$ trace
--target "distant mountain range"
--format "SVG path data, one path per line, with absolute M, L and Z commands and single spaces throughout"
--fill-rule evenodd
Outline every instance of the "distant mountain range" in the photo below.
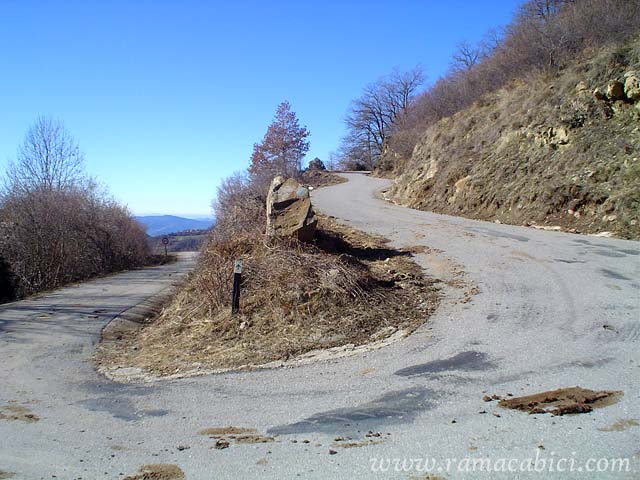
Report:
M 136 216 L 135 219 L 147 228 L 147 235 L 154 236 L 162 235 L 189 230 L 202 230 L 210 228 L 216 221 L 213 219 L 193 219 L 169 215 L 156 215 L 152 216 Z

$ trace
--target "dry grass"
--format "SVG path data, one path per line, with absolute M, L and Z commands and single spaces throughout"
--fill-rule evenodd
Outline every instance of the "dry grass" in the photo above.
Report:
M 587 233 L 610 231 L 624 238 L 640 238 L 640 140 L 637 129 L 640 118 L 640 105 L 622 102 L 606 102 L 595 99 L 591 93 L 596 88 L 605 89 L 609 80 L 622 80 L 625 72 L 640 69 L 640 37 L 626 43 L 587 52 L 556 76 L 539 74 L 514 82 L 506 88 L 487 95 L 470 107 L 427 128 L 409 160 L 398 163 L 394 172 L 397 180 L 391 196 L 398 202 L 416 208 L 486 220 L 499 219 L 502 223 L 561 226 L 566 230 Z M 588 88 L 584 94 L 575 90 L 580 81 Z
M 187 284 L 154 322 L 102 351 L 98 361 L 105 366 L 135 366 L 160 375 L 202 368 L 226 368 L 262 364 L 270 361 L 287 359 L 311 350 L 352 344 L 360 345 L 389 336 L 399 329 L 410 332 L 426 321 L 436 304 L 437 294 L 431 282 L 423 277 L 420 269 L 410 258 L 410 254 L 385 247 L 382 241 L 339 225 L 328 218 L 322 218 L 315 245 L 283 241 L 267 244 L 262 236 L 240 235 L 233 240 L 217 241 L 213 238 L 203 252 L 200 266 Z M 233 316 L 229 310 L 233 260 L 243 258 L 244 266 L 240 314 Z

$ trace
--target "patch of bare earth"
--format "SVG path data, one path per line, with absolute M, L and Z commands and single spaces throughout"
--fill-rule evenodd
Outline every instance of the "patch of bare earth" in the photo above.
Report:
M 269 443 L 275 441 L 274 437 L 259 434 L 256 429 L 228 426 L 230 427 L 222 427 L 206 428 L 198 432 L 202 435 L 205 435 L 212 439 L 216 440 L 215 444 L 210 448 L 221 449 L 229 448 L 228 447 L 231 443 L 242 444 L 246 444 Z
M 22 406 L 10 404 L 8 405 L 0 406 L 0 420 L 17 421 L 22 421 L 28 423 L 32 423 L 41 419 L 38 416 L 32 413 L 29 409 Z
M 595 391 L 575 386 L 577 387 L 563 388 L 521 397 L 515 397 L 501 400 L 498 404 L 500 407 L 519 410 L 532 414 L 550 413 L 554 415 L 559 415 L 585 413 L 591 412 L 595 408 L 604 407 L 616 402 L 619 397 L 623 394 L 621 391 Z
M 486 95 L 465 109 L 422 130 L 418 142 L 408 155 L 397 155 L 391 147 L 381 162 L 393 172 L 383 172 L 395 181 L 386 198 L 406 206 L 428 211 L 543 229 L 585 233 L 611 234 L 630 239 L 640 239 L 638 212 L 640 176 L 640 138 L 636 130 L 639 118 L 638 102 L 602 100 L 591 95 L 595 88 L 603 88 L 611 80 L 623 80 L 626 72 L 640 66 L 640 37 L 635 35 L 622 44 L 608 43 L 601 48 L 587 51 L 553 76 L 541 72 Z M 584 85 L 584 90 L 576 89 L 577 85 Z
M 124 477 L 124 480 L 183 480 L 186 478 L 184 473 L 178 466 L 171 464 L 150 464 L 141 466 L 136 474 L 131 475 Z
M 358 348 L 407 336 L 425 322 L 436 307 L 438 296 L 433 280 L 424 277 L 421 269 L 412 259 L 410 253 L 387 247 L 384 239 L 370 236 L 321 217 L 314 245 L 285 241 L 267 243 L 261 236 L 247 236 L 218 243 L 211 242 L 203 251 L 199 268 L 175 297 L 151 323 L 121 338 L 100 344 L 96 358 L 100 370 L 106 373 L 133 370 L 154 376 L 181 376 L 234 368 L 251 368 L 300 358 L 305 355 L 313 361 L 325 358 L 315 352 Z M 233 260 L 243 259 L 244 267 L 239 315 L 231 315 L 230 308 Z
M 15 477 L 15 473 L 11 472 L 8 472 L 0 470 L 0 479 L 6 479 L 13 478 Z
M 411 476 L 407 478 L 410 480 L 446 480 L 446 477 L 438 475 L 432 474 L 424 474 L 426 475 L 416 476 Z
M 640 422 L 635 419 L 621 419 L 609 426 L 605 427 L 598 428 L 598 430 L 605 432 L 618 432 L 626 430 L 630 428 L 636 427 L 640 427 Z
M 331 444 L 333 448 L 343 448 L 347 449 L 352 448 L 358 448 L 378 444 L 383 443 L 384 440 L 364 440 L 362 441 L 335 441 Z

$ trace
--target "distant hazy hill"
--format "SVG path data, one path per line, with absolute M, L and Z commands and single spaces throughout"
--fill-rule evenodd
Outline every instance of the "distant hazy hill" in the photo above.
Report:
M 214 219 L 204 219 L 198 220 L 169 215 L 163 215 L 159 216 L 139 216 L 135 217 L 137 221 L 147 227 L 147 234 L 151 236 L 155 236 L 188 230 L 202 230 L 210 228 L 214 223 Z

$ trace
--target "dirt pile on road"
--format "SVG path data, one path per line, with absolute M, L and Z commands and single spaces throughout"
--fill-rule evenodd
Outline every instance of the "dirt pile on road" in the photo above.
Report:
M 213 448 L 220 449 L 227 448 L 231 443 L 244 444 L 269 443 L 275 441 L 275 437 L 259 434 L 255 428 L 231 427 L 217 427 L 204 429 L 199 432 L 201 435 L 205 435 L 212 439 L 217 440 Z
M 143 465 L 138 471 L 138 473 L 124 477 L 124 480 L 183 480 L 186 478 L 183 471 L 175 465 L 171 464 L 150 464 L 148 465 Z
M 7 405 L 0 406 L 0 420 L 17 421 L 22 421 L 28 423 L 39 421 L 40 419 L 37 415 L 33 414 L 28 408 L 19 405 L 13 404 L 9 404 Z
M 201 370 L 247 367 L 289 359 L 313 350 L 344 346 L 364 345 L 396 335 L 408 334 L 425 322 L 437 304 L 437 293 L 432 281 L 423 277 L 421 269 L 411 259 L 411 254 L 389 248 L 380 240 L 340 225 L 328 218 L 320 218 L 316 240 L 309 245 L 286 239 L 265 240 L 263 236 L 247 236 L 211 242 L 203 251 L 199 266 L 183 289 L 153 322 L 119 341 L 103 342 L 96 358 L 101 368 L 135 367 L 157 375 L 173 375 Z M 243 259 L 244 267 L 239 315 L 232 315 L 230 308 L 233 264 L 235 259 Z
M 586 52 L 570 66 L 554 76 L 541 74 L 512 82 L 508 87 L 486 95 L 470 107 L 427 128 L 408 159 L 398 159 L 391 175 L 397 181 L 388 196 L 398 203 L 415 208 L 485 220 L 498 220 L 504 223 L 537 226 L 558 226 L 565 230 L 586 233 L 610 232 L 624 238 L 640 239 L 640 101 L 636 100 L 634 88 L 640 66 L 640 37 L 631 41 Z M 617 85 L 627 82 L 627 92 L 623 97 L 605 93 L 612 81 Z
M 501 400 L 498 404 L 500 407 L 519 410 L 533 414 L 550 413 L 554 415 L 559 415 L 583 413 L 591 412 L 595 408 L 605 406 L 616 400 L 623 393 L 618 391 L 595 391 L 575 386 L 577 387 L 563 388 L 539 393 L 521 397 L 517 397 Z

